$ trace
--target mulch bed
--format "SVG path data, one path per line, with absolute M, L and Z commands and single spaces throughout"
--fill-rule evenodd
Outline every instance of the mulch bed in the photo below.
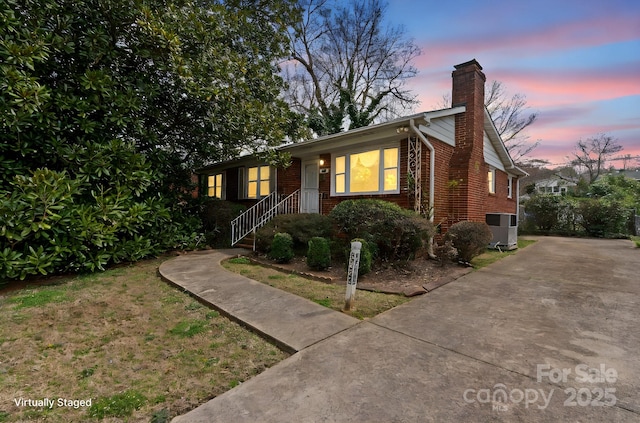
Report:
M 418 259 L 397 265 L 375 268 L 369 273 L 358 278 L 357 289 L 393 294 L 404 295 L 408 297 L 425 294 L 472 271 L 471 268 L 458 266 L 453 264 L 442 267 L 438 262 L 424 258 Z M 283 264 L 275 263 L 262 255 L 254 254 L 247 257 L 253 262 L 285 272 L 297 274 L 316 280 L 331 284 L 345 285 L 347 276 L 345 266 L 341 265 L 332 267 L 324 271 L 316 271 L 308 268 L 304 258 L 296 257 L 289 263 Z

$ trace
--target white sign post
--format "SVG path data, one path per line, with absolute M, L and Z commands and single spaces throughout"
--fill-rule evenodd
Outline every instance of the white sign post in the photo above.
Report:
M 362 243 L 358 241 L 351 242 L 351 248 L 348 268 L 346 293 L 344 310 L 347 311 L 351 310 L 353 305 L 357 282 L 359 265 Z

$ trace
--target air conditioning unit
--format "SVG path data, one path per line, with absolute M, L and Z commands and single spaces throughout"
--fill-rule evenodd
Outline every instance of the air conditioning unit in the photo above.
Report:
M 493 239 L 490 243 L 489 247 L 502 249 L 512 250 L 517 248 L 517 215 L 506 213 L 488 213 L 486 216 L 486 222 L 493 234 Z

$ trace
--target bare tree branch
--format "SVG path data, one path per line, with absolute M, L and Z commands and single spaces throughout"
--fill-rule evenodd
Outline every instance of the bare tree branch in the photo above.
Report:
M 538 113 L 527 113 L 527 108 L 526 96 L 519 94 L 515 94 L 509 97 L 502 82 L 494 80 L 488 86 L 485 92 L 485 105 L 500 136 L 507 148 L 511 156 L 516 163 L 523 163 L 527 161 L 526 156 L 532 152 L 539 144 L 539 142 L 529 143 L 529 136 L 524 135 L 523 131 L 537 120 Z M 451 107 L 451 97 L 448 93 L 443 95 L 439 102 L 436 105 L 437 108 L 444 108 Z
M 585 169 L 588 177 L 588 183 L 591 184 L 596 181 L 606 167 L 606 162 L 615 154 L 621 151 L 624 148 L 618 143 L 617 139 L 605 134 L 600 134 L 597 136 L 585 139 L 585 141 L 581 140 L 576 144 L 576 149 L 573 154 L 574 158 L 570 164 Z
M 304 18 L 290 34 L 293 62 L 285 66 L 285 78 L 288 83 L 287 99 L 294 109 L 308 115 L 311 128 L 320 134 L 339 132 L 347 125 L 351 129 L 398 116 L 409 109 L 417 103 L 416 96 L 405 87 L 406 80 L 416 75 L 418 70 L 411 63 L 420 53 L 420 49 L 406 36 L 403 28 L 388 26 L 384 20 L 386 5 L 382 0 L 357 0 L 346 4 L 332 0 L 306 0 L 302 5 L 305 11 Z

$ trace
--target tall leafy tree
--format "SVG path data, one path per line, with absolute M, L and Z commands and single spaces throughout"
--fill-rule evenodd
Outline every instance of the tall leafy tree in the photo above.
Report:
M 347 3 L 330 0 L 307 0 L 302 3 L 304 11 L 302 19 L 291 30 L 292 60 L 284 70 L 289 85 L 288 100 L 293 107 L 307 116 L 311 128 L 318 134 L 328 134 L 364 126 L 396 116 L 417 103 L 416 98 L 405 86 L 406 81 L 418 73 L 412 62 L 420 53 L 420 49 L 407 37 L 403 28 L 389 25 L 385 22 L 386 4 L 380 0 L 357 0 Z
M 183 205 L 190 196 L 191 169 L 208 161 L 231 158 L 241 152 L 260 150 L 297 136 L 301 120 L 280 97 L 283 85 L 276 63 L 288 53 L 288 25 L 299 17 L 293 0 L 259 1 L 235 0 L 0 0 L 0 278 L 56 271 L 103 268 L 108 262 L 137 259 L 189 239 L 195 226 L 185 224 Z
M 66 150 L 71 147 L 118 138 L 133 142 L 139 152 L 146 154 L 156 168 L 168 176 L 185 176 L 185 171 L 205 161 L 232 157 L 244 150 L 253 150 L 280 143 L 288 136 L 295 136 L 298 120 L 279 96 L 283 85 L 275 64 L 287 51 L 287 25 L 296 19 L 296 7 L 287 0 L 274 1 L 104 0 L 1 0 L 2 18 L 0 124 L 4 133 L 0 145 L 0 154 L 4 163 L 3 182 L 14 173 L 41 166 L 64 168 Z M 179 179 L 166 180 L 175 185 Z

